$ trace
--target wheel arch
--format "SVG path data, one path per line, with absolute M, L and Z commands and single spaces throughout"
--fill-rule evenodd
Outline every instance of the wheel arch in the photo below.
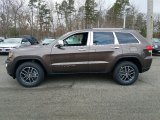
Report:
M 20 59 L 16 61 L 14 68 L 14 79 L 15 77 L 16 71 L 18 67 L 22 64 L 26 62 L 31 62 L 36 63 L 40 65 L 44 71 L 45 75 L 47 75 L 47 70 L 44 65 L 41 61 L 40 59 L 36 58 L 32 59 L 28 58 L 29 59 L 26 58 L 24 59 Z
M 120 62 L 127 61 L 134 63 L 137 67 L 140 74 L 142 71 L 142 64 L 138 58 L 136 57 L 124 57 L 119 59 L 118 59 L 115 63 L 112 69 L 112 73 L 113 72 L 115 68 Z

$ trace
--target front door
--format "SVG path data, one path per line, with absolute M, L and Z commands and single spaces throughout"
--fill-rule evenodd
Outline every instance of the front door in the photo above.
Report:
M 65 45 L 60 48 L 54 47 L 53 46 L 51 54 L 52 68 L 53 73 L 68 73 L 66 72 L 72 73 L 83 72 L 87 72 L 89 69 L 88 63 L 89 57 L 89 46 L 87 42 L 89 38 L 88 32 L 84 32 L 82 33 L 77 33 L 70 35 L 67 37 L 63 39 L 64 44 Z

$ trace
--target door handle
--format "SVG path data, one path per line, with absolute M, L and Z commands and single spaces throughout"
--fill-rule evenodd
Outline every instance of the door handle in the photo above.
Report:
M 77 50 L 81 51 L 85 51 L 87 50 L 83 48 L 81 48 Z
M 110 47 L 114 49 L 119 49 L 121 47 Z

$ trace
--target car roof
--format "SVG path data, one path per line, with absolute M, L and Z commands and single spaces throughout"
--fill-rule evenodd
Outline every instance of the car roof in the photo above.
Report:
M 119 32 L 131 32 L 132 33 L 136 31 L 136 30 L 127 29 L 121 28 L 94 28 L 90 29 L 86 29 L 73 31 L 71 32 L 87 32 L 94 31 L 92 32 L 96 31 L 100 32 L 101 30 L 102 32 L 104 31 L 108 32 L 106 31 L 110 32 L 114 32 L 112 31 Z

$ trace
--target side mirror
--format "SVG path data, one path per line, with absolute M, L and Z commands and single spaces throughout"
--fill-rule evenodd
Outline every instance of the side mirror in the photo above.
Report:
M 63 40 L 59 40 L 57 45 L 56 46 L 56 47 L 61 48 L 64 46 Z

